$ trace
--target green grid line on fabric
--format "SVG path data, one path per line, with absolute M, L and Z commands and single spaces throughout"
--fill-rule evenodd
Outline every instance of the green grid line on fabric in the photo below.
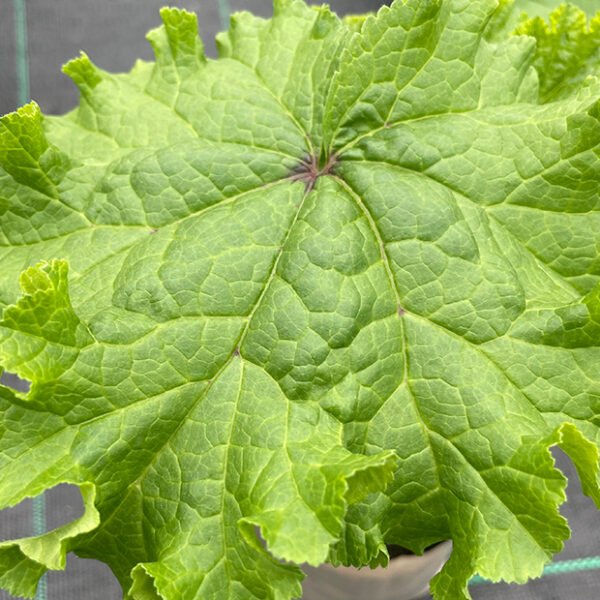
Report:
M 231 8 L 230 10 L 229 0 L 218 0 L 219 18 L 221 27 L 224 29 L 228 28 L 230 13 L 231 15 Z
M 32 502 L 32 534 L 35 536 L 43 535 L 47 531 L 46 514 L 46 499 L 44 493 L 42 495 L 35 497 Z M 40 580 L 36 595 L 35 600 L 47 600 L 47 579 L 45 574 Z
M 549 564 L 545 567 L 541 577 L 570 573 L 587 571 L 600 570 L 600 556 L 591 556 L 582 558 L 554 562 Z M 472 586 L 484 584 L 491 584 L 492 582 L 480 576 L 474 576 L 468 584 Z
M 30 101 L 29 61 L 28 44 L 28 33 L 26 0 L 13 0 L 14 21 L 15 29 L 15 66 L 17 78 L 17 100 L 19 107 Z M 46 516 L 46 502 L 44 494 L 32 500 L 31 531 L 33 536 L 43 535 L 47 531 Z M 35 600 L 47 600 L 47 583 L 45 574 L 40 580 Z
M 13 4 L 15 27 L 16 65 L 18 104 L 21 106 L 29 102 L 30 98 L 29 67 L 28 46 L 27 25 L 27 18 L 25 0 L 13 0 Z

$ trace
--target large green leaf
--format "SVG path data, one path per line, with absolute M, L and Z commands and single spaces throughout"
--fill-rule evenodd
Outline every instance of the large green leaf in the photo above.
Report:
M 432 585 L 437 600 L 464 600 L 471 574 L 520 582 L 538 574 L 570 533 L 557 508 L 564 500 L 565 477 L 555 469 L 548 447 L 559 443 L 577 464 L 586 492 L 598 502 L 600 311 L 600 82 L 577 77 L 550 103 L 540 103 L 540 55 L 531 37 L 490 35 L 490 20 L 497 16 L 495 0 L 402 0 L 365 19 L 340 20 L 326 8 L 312 9 L 299 0 L 276 0 L 274 18 L 266 21 L 242 12 L 218 40 L 220 59 L 206 60 L 193 15 L 177 9 L 162 10 L 163 26 L 149 34 L 157 62 L 139 64 L 126 76 L 103 73 L 84 54 L 64 67 L 81 91 L 81 106 L 65 117 L 43 117 L 34 103 L 0 119 L 0 365 L 33 383 L 27 395 L 0 388 L 0 509 L 65 481 L 80 486 L 87 507 L 81 519 L 40 537 L 0 544 L 0 584 L 15 594 L 31 596 L 44 570 L 63 568 L 67 551 L 106 561 L 119 579 L 128 600 L 285 599 L 301 596 L 301 563 L 386 564 L 386 543 L 399 543 L 418 552 L 441 539 L 453 539 L 454 555 Z

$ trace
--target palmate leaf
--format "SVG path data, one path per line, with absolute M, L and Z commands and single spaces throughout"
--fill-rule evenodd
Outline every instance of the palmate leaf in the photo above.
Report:
M 239 13 L 218 40 L 220 59 L 205 59 L 194 16 L 178 9 L 162 10 L 163 26 L 149 34 L 157 62 L 139 64 L 126 76 L 103 73 L 84 54 L 64 68 L 81 90 L 81 106 L 65 117 L 43 117 L 34 103 L 0 120 L 0 307 L 0 365 L 33 383 L 26 396 L 0 388 L 0 508 L 64 482 L 80 486 L 87 507 L 81 519 L 45 536 L 0 544 L 0 586 L 30 597 L 43 571 L 62 568 L 68 550 L 109 563 L 129 600 L 284 599 L 301 596 L 301 563 L 386 564 L 385 543 L 399 543 L 418 552 L 438 540 L 453 539 L 454 555 L 432 585 L 436 599 L 468 599 L 467 581 L 476 571 L 488 578 L 522 581 L 539 573 L 570 532 L 558 510 L 566 485 L 547 448 L 559 443 L 577 464 L 586 492 L 598 502 L 600 313 L 600 161 L 599 82 L 588 77 L 552 103 L 540 103 L 535 40 L 519 35 L 494 41 L 487 28 L 497 8 L 494 0 L 406 0 L 365 19 L 342 22 L 325 8 L 311 9 L 299 0 L 277 0 L 271 21 Z

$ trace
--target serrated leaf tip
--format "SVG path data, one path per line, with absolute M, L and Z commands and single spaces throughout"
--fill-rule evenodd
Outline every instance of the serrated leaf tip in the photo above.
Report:
M 179 8 L 171 7 L 165 7 L 160 10 L 160 14 L 163 25 L 149 32 L 147 38 L 153 47 L 158 65 L 163 64 L 173 63 L 178 67 L 194 64 L 205 60 L 203 45 L 198 33 L 198 23 L 196 14 Z
M 164 596 L 159 593 L 154 576 L 149 572 L 147 564 L 139 564 L 132 570 L 131 575 L 133 583 L 129 590 L 128 597 L 132 600 L 164 600 Z
M 14 147 L 15 142 L 20 142 L 20 146 L 26 146 L 36 155 L 40 155 L 35 150 L 32 144 L 33 140 L 38 140 L 40 135 L 43 134 L 41 126 L 42 118 L 41 110 L 39 106 L 35 101 L 32 101 L 1 117 L 0 118 L 0 150 L 6 146 Z
M 40 291 L 46 292 L 53 289 L 64 291 L 68 270 L 68 264 L 65 260 L 56 259 L 49 261 L 42 261 L 22 272 L 19 278 L 20 286 L 24 294 L 30 295 Z
M 102 80 L 102 76 L 100 71 L 92 62 L 87 54 L 82 51 L 79 56 L 66 63 L 62 68 L 63 73 L 69 76 L 83 94 L 94 89 Z
M 44 164 L 42 157 L 49 147 L 48 141 L 43 126 L 43 116 L 39 106 L 33 101 L 0 118 L 0 166 L 18 182 L 52 196 L 56 194 L 55 183 L 47 171 L 49 164 Z
M 68 286 L 68 263 L 63 260 L 53 260 L 49 262 L 43 261 L 25 270 L 21 275 L 19 281 L 23 294 L 16 304 L 5 308 L 0 326 L 13 331 L 37 336 L 48 341 L 75 347 L 89 342 L 90 338 L 89 334 L 81 324 L 71 305 Z

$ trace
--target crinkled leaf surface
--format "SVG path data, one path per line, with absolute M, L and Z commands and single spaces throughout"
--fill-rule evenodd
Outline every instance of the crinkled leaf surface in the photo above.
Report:
M 386 541 L 421 551 L 436 540 L 453 539 L 454 555 L 432 585 L 436 599 L 464 600 L 471 574 L 522 582 L 539 573 L 570 532 L 556 509 L 564 499 L 565 478 L 555 469 L 548 447 L 560 443 L 579 468 L 585 489 L 597 502 L 600 383 L 600 161 L 599 82 L 592 77 L 574 82 L 569 93 L 541 104 L 534 38 L 517 35 L 495 41 L 485 31 L 497 7 L 494 0 L 406 0 L 367 18 L 342 22 L 325 8 L 311 9 L 299 0 L 277 0 L 271 21 L 239 13 L 218 40 L 220 59 L 206 60 L 193 15 L 176 9 L 162 10 L 163 26 L 149 34 L 157 62 L 137 64 L 129 75 L 108 75 L 83 55 L 64 68 L 81 90 L 81 106 L 66 117 L 43 117 L 34 103 L 0 120 L 0 363 L 33 384 L 25 396 L 0 388 L 0 508 L 64 482 L 80 485 L 87 509 L 81 519 L 40 537 L 0 544 L 0 586 L 29 597 L 44 570 L 62 568 L 68 550 L 107 562 L 121 581 L 127 600 L 286 599 L 301 596 L 301 563 L 386 564 Z
M 581 7 L 570 4 L 548 3 L 544 10 L 531 10 L 525 5 L 526 10 L 534 18 L 528 18 L 523 13 L 515 31 L 518 35 L 529 35 L 536 39 L 536 57 L 534 63 L 540 79 L 540 97 L 542 101 L 551 101 L 560 99 L 576 93 L 585 79 L 591 75 L 597 76 L 600 72 L 600 2 L 595 0 L 588 5 L 589 18 Z M 518 21 L 518 11 L 522 4 L 518 2 L 514 5 L 501 8 L 496 18 L 497 24 L 502 24 L 504 29 L 515 26 Z

